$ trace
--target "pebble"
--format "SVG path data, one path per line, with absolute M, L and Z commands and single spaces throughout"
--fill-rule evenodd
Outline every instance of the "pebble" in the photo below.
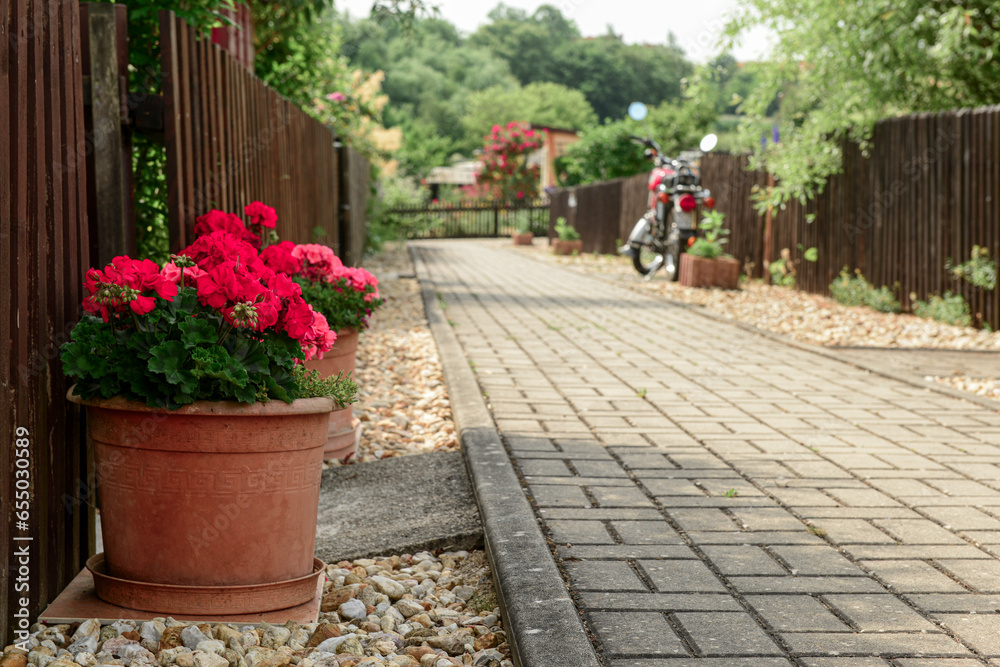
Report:
M 185 625 L 169 618 L 100 629 L 93 623 L 69 635 L 70 626 L 33 627 L 29 654 L 8 646 L 4 651 L 2 667 L 93 667 L 104 665 L 119 667 L 357 667 L 513 667 L 499 609 L 492 604 L 484 608 L 481 601 L 493 599 L 492 582 L 484 553 L 459 551 L 435 556 L 427 552 L 381 559 L 360 559 L 328 567 L 323 600 L 345 600 L 332 611 L 321 612 L 318 623 L 264 626 L 260 628 L 222 624 Z M 89 637 L 99 640 L 94 651 L 70 654 L 65 648 Z M 344 593 L 368 590 L 381 601 L 368 607 L 358 598 Z M 341 609 L 346 605 L 356 615 L 346 615 Z M 144 645 L 154 644 L 155 651 L 148 650 Z

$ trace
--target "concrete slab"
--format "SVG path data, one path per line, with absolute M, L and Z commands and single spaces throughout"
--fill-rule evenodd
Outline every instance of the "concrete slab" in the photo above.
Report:
M 479 515 L 461 452 L 441 452 L 415 456 L 408 456 L 330 469 L 323 473 L 317 528 L 316 555 L 328 563 L 367 557 L 437 549 L 468 549 L 482 546 L 483 536 Z

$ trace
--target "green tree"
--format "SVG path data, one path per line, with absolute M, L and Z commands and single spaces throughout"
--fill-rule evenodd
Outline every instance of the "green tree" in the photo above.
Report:
M 576 129 L 586 127 L 596 122 L 597 118 L 592 108 L 582 93 L 554 83 L 538 82 L 524 87 L 508 88 L 497 86 L 471 94 L 466 101 L 462 123 L 466 131 L 466 140 L 474 145 L 482 141 L 482 136 L 496 124 L 505 125 L 512 121 L 524 121 L 536 126 Z
M 524 11 L 501 3 L 487 15 L 490 22 L 480 27 L 470 38 L 470 45 L 485 47 L 507 62 L 514 76 L 524 85 L 537 81 L 556 81 L 558 64 L 553 57 L 554 48 L 580 38 L 580 33 L 574 22 L 564 17 L 560 10 L 552 5 L 542 5 L 530 16 Z
M 630 124 L 624 121 L 619 121 L 597 126 L 592 126 L 583 132 L 579 141 L 568 147 L 566 153 L 556 161 L 556 172 L 562 185 L 580 185 L 634 175 L 651 169 L 650 162 L 644 157 L 642 148 L 629 137 L 636 131 Z
M 780 113 L 782 144 L 757 150 L 753 167 L 767 166 L 778 178 L 778 186 L 759 202 L 780 204 L 792 198 L 805 199 L 822 190 L 828 176 L 841 169 L 840 142 L 846 138 L 867 146 L 877 120 L 900 114 L 1000 103 L 1000 58 L 1000 15 L 995 0 L 969 0 L 929 3 L 918 0 L 901 0 L 845 3 L 838 0 L 748 0 L 727 29 L 733 39 L 748 29 L 764 27 L 778 36 L 767 66 L 761 68 L 757 87 L 744 104 L 748 116 L 745 145 L 757 146 L 759 124 L 776 94 L 784 93 Z

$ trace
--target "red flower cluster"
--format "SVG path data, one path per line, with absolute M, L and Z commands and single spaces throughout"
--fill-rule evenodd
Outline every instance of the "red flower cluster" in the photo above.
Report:
M 253 247 L 236 237 L 223 231 L 217 231 L 198 239 L 181 253 L 191 258 L 204 273 L 197 278 L 196 285 L 200 304 L 219 310 L 230 325 L 260 332 L 273 327 L 285 332 L 302 345 L 308 359 L 314 354 L 320 357 L 332 347 L 335 336 L 324 322 L 302 298 L 301 288 L 286 275 L 267 267 Z
M 334 282 L 334 272 L 344 267 L 342 262 L 329 247 L 317 244 L 302 244 L 294 246 L 291 250 L 291 255 L 300 263 L 302 275 L 312 282 Z
M 260 252 L 260 256 L 265 265 L 277 273 L 284 273 L 288 275 L 297 275 L 301 270 L 301 261 L 293 256 L 292 252 L 296 245 L 289 241 L 284 241 L 277 244 L 269 246 Z
M 276 228 L 277 216 L 275 209 L 258 201 L 255 201 L 245 207 L 244 212 L 248 219 L 250 226 L 263 227 L 271 229 Z
M 226 232 L 252 245 L 255 249 L 260 248 L 261 240 L 259 236 L 246 228 L 243 221 L 236 215 L 219 210 L 212 210 L 207 213 L 196 218 L 196 222 L 193 232 L 198 237 L 218 232 Z
M 83 301 L 83 308 L 87 313 L 100 314 L 105 322 L 109 322 L 111 313 L 123 313 L 127 308 L 138 315 L 145 315 L 155 307 L 155 295 L 171 302 L 177 294 L 176 284 L 160 275 L 160 269 L 156 263 L 149 260 L 137 260 L 124 256 L 114 257 L 111 264 L 106 266 L 104 270 L 91 269 L 87 271 L 84 285 L 89 294 Z

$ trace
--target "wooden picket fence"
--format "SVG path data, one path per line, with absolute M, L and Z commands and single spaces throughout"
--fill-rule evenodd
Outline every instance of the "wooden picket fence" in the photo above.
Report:
M 0 221 L 0 384 L 0 432 L 6 435 L 0 450 L 0 543 L 0 567 L 8 584 L 0 595 L 0 646 L 12 641 L 15 617 L 24 598 L 32 621 L 82 568 L 94 545 L 94 490 L 79 409 L 65 400 L 69 385 L 61 370 L 58 349 L 81 314 L 84 271 L 122 254 L 135 255 L 136 235 L 132 197 L 131 138 L 138 131 L 162 138 L 166 145 L 171 247 L 175 250 L 190 242 L 195 217 L 213 207 L 241 213 L 244 205 L 258 199 L 278 208 L 280 236 L 296 242 L 318 241 L 334 247 L 348 263 L 359 263 L 364 246 L 370 167 L 363 156 L 339 142 L 331 129 L 312 119 L 257 80 L 247 68 L 253 55 L 246 35 L 231 34 L 200 37 L 170 13 L 162 14 L 163 94 L 129 92 L 126 6 L 43 0 L 0 0 Z M 25 546 L 30 551 L 24 575 L 15 549 Z M 15 436 L 30 442 L 26 458 L 11 443 Z M 236 53 L 227 52 L 217 42 L 227 43 Z M 19 576 L 28 588 L 12 585 Z
M 803 249 L 817 247 L 818 261 L 797 263 L 799 289 L 823 294 L 843 268 L 858 269 L 874 285 L 894 288 L 904 308 L 912 307 L 911 294 L 922 300 L 947 291 L 963 294 L 978 322 L 1000 328 L 1000 290 L 987 291 L 956 279 L 944 269 L 948 258 L 957 263 L 968 260 L 973 244 L 989 249 L 992 259 L 1000 258 L 1000 115 L 1000 106 L 890 118 L 876 125 L 871 148 L 866 157 L 855 145 L 844 144 L 843 172 L 829 179 L 822 193 L 804 205 L 796 201 L 773 213 L 772 260 L 786 247 L 794 258 L 801 258 Z M 746 171 L 747 157 L 742 155 L 708 154 L 702 158 L 702 181 L 716 196 L 718 209 L 725 213 L 732 233 L 728 251 L 743 262 L 750 275 L 762 277 L 764 260 L 763 217 L 754 209 L 750 195 L 752 186 L 766 187 L 767 175 Z

